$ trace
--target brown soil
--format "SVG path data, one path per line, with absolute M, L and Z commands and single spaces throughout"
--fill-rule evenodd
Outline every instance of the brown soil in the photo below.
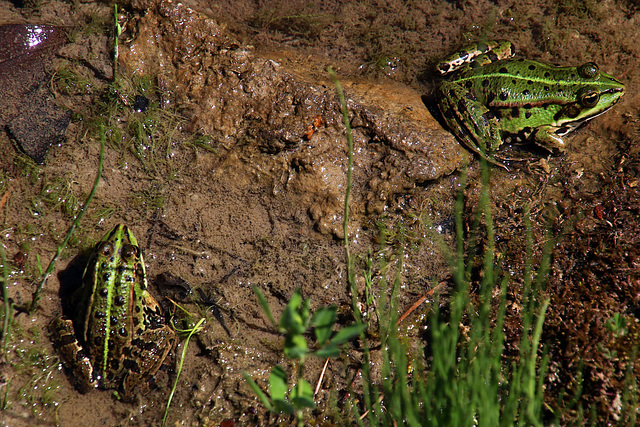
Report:
M 51 60 L 39 88 L 46 88 L 57 106 L 73 112 L 65 143 L 51 148 L 43 165 L 37 166 L 17 150 L 7 133 L 0 133 L 0 214 L 4 247 L 11 262 L 9 296 L 19 307 L 30 304 L 39 262 L 44 269 L 73 221 L 75 211 L 90 192 L 97 170 L 100 133 L 96 123 L 107 124 L 104 171 L 96 196 L 43 291 L 37 311 L 18 314 L 0 376 L 9 391 L 3 425 L 152 425 L 160 424 L 174 368 L 134 405 L 120 402 L 101 389 L 81 395 L 70 385 L 43 330 L 62 309 L 60 288 L 68 285 L 71 267 L 114 223 L 127 222 L 142 243 L 154 293 L 178 299 L 191 310 L 208 315 L 205 328 L 190 346 L 169 417 L 170 424 L 215 425 L 226 419 L 245 425 L 287 421 L 268 415 L 242 377 L 245 370 L 264 387 L 272 365 L 292 367 L 282 354 L 282 337 L 263 315 L 252 288 L 256 286 L 265 294 L 276 317 L 297 287 L 315 308 L 337 304 L 342 325 L 352 322 L 342 232 L 348 150 L 339 101 L 326 67 L 332 66 L 345 89 L 354 139 L 354 171 L 348 235 L 357 261 L 357 283 L 364 288 L 362 273 L 369 250 L 393 267 L 381 271 L 374 261 L 374 279 L 392 279 L 402 250 L 401 307 L 407 307 L 449 274 L 436 233 L 449 243 L 453 237 L 453 210 L 462 171 L 468 163 L 465 220 L 471 221 L 480 188 L 478 163 L 431 115 L 425 104 L 434 81 L 433 64 L 469 40 L 503 38 L 513 40 L 519 55 L 568 66 L 592 60 L 628 86 L 621 103 L 571 136 L 567 154 L 553 157 L 530 147 L 506 147 L 503 156 L 528 159 L 510 162 L 510 170 L 492 169 L 492 203 L 500 264 L 514 279 L 508 291 L 507 350 L 515 355 L 520 329 L 520 295 L 525 253 L 525 205 L 533 226 L 534 259 L 539 261 L 549 230 L 557 239 L 547 292 L 551 299 L 543 339 L 551 359 L 547 383 L 549 409 L 558 407 L 557 396 L 566 389 L 571 400 L 579 373 L 586 379 L 581 402 L 587 413 L 593 410 L 600 423 L 617 421 L 625 373 L 637 344 L 640 295 L 638 101 L 638 16 L 633 2 L 545 2 L 534 5 L 519 2 L 283 1 L 186 2 L 189 7 L 167 1 L 134 1 L 122 6 L 119 73 L 123 78 L 119 92 L 107 94 L 112 79 L 113 9 L 106 4 L 33 1 L 21 6 L 0 1 L 0 24 L 50 24 L 66 29 L 69 40 Z M 346 391 L 355 374 L 348 357 L 330 362 L 318 399 L 318 413 L 337 423 L 328 401 Z M 183 298 L 155 277 L 168 272 L 198 291 Z M 409 320 L 408 336 L 416 339 L 429 307 L 426 303 Z M 3 129 L 19 110 L 23 97 L 14 97 L 1 117 Z M 627 332 L 616 336 L 606 325 L 617 312 L 625 319 Z M 132 94 L 144 94 L 152 104 L 148 112 L 135 112 Z M 311 358 L 304 368 L 314 384 L 324 362 Z M 574 408 L 562 415 L 564 423 L 576 420 Z M 218 316 L 206 309 L 206 301 L 219 306 Z M 388 230 L 381 243 L 380 228 Z

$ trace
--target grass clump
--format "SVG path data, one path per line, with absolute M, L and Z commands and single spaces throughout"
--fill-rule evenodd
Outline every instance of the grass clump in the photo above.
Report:
M 93 83 L 91 79 L 81 74 L 78 70 L 79 69 L 66 66 L 62 66 L 56 70 L 56 71 L 52 77 L 52 81 L 56 90 L 64 95 L 90 95 L 93 90 Z
M 54 373 L 58 368 L 59 362 L 57 357 L 51 356 L 41 341 L 42 335 L 38 328 L 33 327 L 26 330 L 20 326 L 14 317 L 14 305 L 8 296 L 7 285 L 10 276 L 4 251 L 0 245 L 0 281 L 2 288 L 4 302 L 0 307 L 2 321 L 0 335 L 2 339 L 2 349 L 0 353 L 0 361 L 4 367 L 11 367 L 12 371 L 6 370 L 7 374 L 0 384 L 0 415 L 4 410 L 8 414 L 23 411 L 35 417 L 39 416 L 44 409 L 53 409 L 58 403 L 58 394 L 59 384 L 53 379 Z M 31 346 L 25 346 L 24 342 L 30 342 Z
M 67 220 L 73 218 L 80 204 L 72 189 L 72 181 L 61 177 L 52 177 L 54 178 L 44 180 L 40 193 L 32 199 L 31 208 L 31 214 L 35 217 L 41 217 L 49 210 L 54 211 L 59 210 Z
M 475 228 L 470 237 L 464 240 L 462 216 L 464 203 L 462 193 L 458 198 L 456 210 L 457 249 L 448 255 L 453 274 L 447 298 L 435 296 L 427 324 L 426 346 L 412 345 L 403 339 L 398 329 L 396 296 L 401 283 L 402 255 L 397 257 L 399 266 L 389 298 L 385 295 L 386 285 L 381 279 L 377 291 L 372 284 L 379 321 L 377 335 L 380 340 L 382 363 L 379 372 L 372 372 L 373 366 L 367 356 L 362 368 L 364 412 L 359 421 L 366 417 L 369 425 L 385 425 L 400 424 L 416 426 L 427 425 L 447 426 L 543 425 L 543 385 L 547 364 L 546 356 L 540 356 L 540 340 L 548 299 L 542 298 L 542 291 L 549 269 L 550 247 L 546 251 L 535 274 L 530 260 L 521 279 L 524 288 L 521 338 L 518 355 L 505 355 L 504 323 L 506 308 L 505 299 L 507 286 L 515 285 L 515 279 L 501 272 L 496 263 L 491 211 L 488 205 L 488 169 L 485 165 L 485 183 L 479 207 L 475 215 Z M 476 241 L 482 233 L 485 237 L 481 263 L 477 263 Z M 527 225 L 529 245 L 527 250 L 531 252 L 530 225 Z
M 104 125 L 107 147 L 119 154 L 119 162 L 124 165 L 128 160 L 128 155 L 134 156 L 146 175 L 151 176 L 153 180 L 165 183 L 174 179 L 179 169 L 174 163 L 174 158 L 182 146 L 189 145 L 190 137 L 184 130 L 186 119 L 173 109 L 160 107 L 160 94 L 153 78 L 149 76 L 134 76 L 130 78 L 123 75 L 117 75 L 115 79 L 103 88 L 87 119 L 89 135 L 95 138 L 99 137 L 97 130 Z

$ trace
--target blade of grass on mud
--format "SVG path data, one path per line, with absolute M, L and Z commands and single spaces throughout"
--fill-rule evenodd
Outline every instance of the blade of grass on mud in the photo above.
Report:
M 243 372 L 243 378 L 246 380 L 250 387 L 258 397 L 259 399 L 269 411 L 273 411 L 273 407 L 271 404 L 270 400 L 257 384 L 255 382 L 247 372 Z
M 169 396 L 167 402 L 162 422 L 162 426 L 164 427 L 168 416 L 171 403 L 177 389 L 180 377 L 183 367 L 189 342 L 192 336 L 202 330 L 202 325 L 206 320 L 203 316 L 198 322 L 190 331 L 184 343 L 183 349 L 177 371 L 175 380 Z
M 346 129 L 348 148 L 348 156 L 347 181 L 345 191 L 344 213 L 343 228 L 345 253 L 346 257 L 348 281 L 351 287 L 353 302 L 354 314 L 357 321 L 361 323 L 361 314 L 356 303 L 357 297 L 357 289 L 355 281 L 355 277 L 354 262 L 350 254 L 348 228 L 349 220 L 349 202 L 352 184 L 353 156 L 353 138 L 351 130 L 346 100 L 340 83 L 336 76 L 332 67 L 328 67 L 328 71 L 336 88 L 340 102 L 343 119 Z
M 275 327 L 277 324 L 275 321 L 270 309 L 269 304 L 265 296 L 264 295 L 257 286 L 253 286 L 253 290 L 257 297 L 260 304 L 268 318 Z
M 118 69 L 119 49 L 119 38 L 122 33 L 122 27 L 119 21 L 118 16 L 118 8 L 117 4 L 114 4 L 114 40 L 113 63 L 113 78 L 115 82 Z
M 354 260 L 352 259 L 349 247 L 348 229 L 349 219 L 349 199 L 351 190 L 351 186 L 353 163 L 353 141 L 346 100 L 340 83 L 336 76 L 332 67 L 328 67 L 328 71 L 336 88 L 340 102 L 344 125 L 346 129 L 348 148 L 348 157 L 347 184 L 345 190 L 345 194 L 343 227 L 345 254 L 347 269 L 347 277 L 352 296 L 352 308 L 356 323 L 352 328 L 359 328 L 359 335 L 363 345 L 363 362 L 361 366 L 363 382 L 363 392 L 365 403 L 365 407 L 371 409 L 373 406 L 379 412 L 381 411 L 380 402 L 378 398 L 378 394 L 371 385 L 370 378 L 370 358 L 369 347 L 364 334 L 367 326 L 362 320 L 362 315 L 359 306 L 357 287 L 355 276 L 355 271 Z M 358 406 L 354 403 L 350 407 L 357 413 Z M 363 417 L 355 417 L 360 425 Z
M 57 260 L 66 246 L 92 200 L 96 192 L 102 175 L 103 169 L 104 155 L 105 137 L 106 135 L 104 126 L 101 126 L 100 149 L 98 168 L 95 181 L 91 191 L 84 203 L 80 208 L 72 224 L 63 241 L 58 247 L 56 253 L 50 262 L 44 274 L 42 279 L 33 294 L 31 304 L 28 310 L 29 314 L 36 308 L 40 297 L 40 293 L 44 286 L 49 276 L 53 271 Z
M 2 329 L 0 333 L 2 337 L 2 357 L 6 356 L 7 353 L 8 337 L 10 330 L 12 311 L 11 304 L 8 293 L 8 277 L 9 275 L 5 250 L 3 245 L 0 245 L 0 261 L 1 265 L 0 276 L 0 280 L 2 283 L 2 292 L 3 302 L 2 315 L 3 319 L 2 324 Z

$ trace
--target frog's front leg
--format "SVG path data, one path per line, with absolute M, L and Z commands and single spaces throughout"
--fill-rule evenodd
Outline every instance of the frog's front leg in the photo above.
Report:
M 500 126 L 497 118 L 486 106 L 479 102 L 470 90 L 455 82 L 442 81 L 437 90 L 438 103 L 444 120 L 454 135 L 468 148 L 489 162 L 507 169 L 492 155 L 503 142 L 501 136 Z
M 541 126 L 536 129 L 532 136 L 533 140 L 539 145 L 552 152 L 556 150 L 563 152 L 565 151 L 566 147 L 565 143 L 561 136 L 568 132 L 567 128 L 548 125 L 546 126 Z

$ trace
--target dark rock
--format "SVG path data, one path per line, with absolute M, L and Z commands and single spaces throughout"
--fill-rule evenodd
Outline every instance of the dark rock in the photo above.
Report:
M 61 142 L 71 119 L 71 111 L 61 109 L 51 102 L 46 92 L 42 89 L 38 89 L 27 97 L 28 101 L 19 115 L 13 118 L 6 126 L 9 135 L 16 145 L 37 163 L 43 163 L 49 148 L 53 145 Z
M 63 140 L 65 131 L 70 121 L 71 112 L 62 110 L 52 102 L 48 86 L 48 70 L 56 52 L 67 40 L 64 28 L 44 25 L 11 24 L 0 26 L 0 85 L 0 127 L 6 128 L 17 146 L 38 163 L 42 163 L 50 146 Z

